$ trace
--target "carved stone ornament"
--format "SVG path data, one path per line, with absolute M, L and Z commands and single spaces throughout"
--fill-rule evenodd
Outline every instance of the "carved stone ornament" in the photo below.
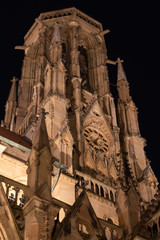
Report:
M 108 152 L 108 149 L 110 144 L 104 135 L 96 129 L 91 127 L 89 127 L 84 130 L 84 135 L 86 140 L 90 146 L 92 148 L 99 151 L 104 152 Z

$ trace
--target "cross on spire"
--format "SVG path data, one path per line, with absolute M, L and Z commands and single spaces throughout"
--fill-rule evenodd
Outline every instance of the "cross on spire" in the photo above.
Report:
M 12 80 L 11 81 L 11 82 L 15 82 L 18 81 L 18 78 L 14 76 Z
M 8 99 L 8 100 L 12 101 L 16 101 L 16 83 L 18 80 L 18 78 L 14 77 L 13 77 L 12 81 L 11 79 L 12 84 Z
M 125 62 L 119 58 L 118 58 L 116 62 L 118 66 L 117 73 L 117 81 L 126 80 L 127 81 L 126 75 L 124 70 L 123 67 L 122 63 Z
M 123 63 L 125 61 L 120 59 L 120 58 L 116 58 L 118 59 L 114 62 L 117 63 Z
M 45 115 L 48 113 L 46 113 L 44 108 L 41 108 L 40 116 L 37 128 L 33 141 L 33 147 L 34 147 L 38 150 L 42 149 L 43 147 L 48 146 L 49 148 L 49 143 L 47 131 L 45 121 Z

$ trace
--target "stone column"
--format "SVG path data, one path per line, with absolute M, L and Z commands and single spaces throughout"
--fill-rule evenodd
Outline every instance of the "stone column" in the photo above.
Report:
M 91 90 L 95 93 L 98 88 L 98 86 L 96 81 L 96 79 L 97 81 L 95 72 L 96 64 L 96 55 L 95 50 L 93 47 L 91 50 L 90 48 L 87 52 L 88 58 L 88 71 L 89 79 L 91 79 L 93 80 L 89 82 Z
M 82 153 L 82 143 L 81 128 L 81 83 L 82 79 L 80 78 L 75 78 L 77 77 L 73 78 L 72 77 L 73 90 L 73 94 L 75 101 L 75 110 L 76 122 L 77 138 L 77 144 L 79 152 Z M 84 164 L 83 165 L 82 155 L 83 154 L 81 154 L 79 158 L 79 163 L 82 168 Z
M 79 58 L 78 43 L 77 41 L 78 29 L 78 22 L 74 21 L 70 21 L 70 45 L 71 49 L 70 54 L 71 63 L 70 67 L 71 77 L 78 77 L 79 79 L 80 75 L 80 71 Z
M 81 130 L 81 83 L 82 79 L 80 77 L 80 71 L 79 58 L 78 43 L 77 39 L 78 33 L 78 26 L 79 28 L 78 22 L 74 21 L 71 21 L 70 24 L 71 29 L 70 30 L 70 37 L 71 49 L 70 53 L 71 63 L 70 68 L 71 76 L 72 80 L 71 81 L 73 85 L 73 93 L 74 101 L 75 105 L 74 108 L 76 119 L 77 140 L 77 146 L 80 153 L 79 160 L 79 164 L 82 168 L 83 166 L 82 153 L 82 149 Z

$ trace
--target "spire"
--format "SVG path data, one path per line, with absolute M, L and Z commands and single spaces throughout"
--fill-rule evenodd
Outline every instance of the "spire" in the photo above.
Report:
M 24 205 L 25 228 L 25 239 L 52 239 L 50 238 L 54 225 L 54 218 L 58 215 L 59 208 L 55 206 L 52 202 L 51 190 L 52 172 L 52 157 L 49 145 L 48 137 L 45 122 L 45 112 L 42 107 L 41 114 L 33 141 L 33 145 L 29 156 L 27 173 L 28 175 L 28 202 Z
M 36 132 L 36 133 L 33 140 L 32 145 L 33 143 L 33 148 L 34 148 L 38 151 L 45 147 L 46 146 L 50 147 L 49 146 L 49 144 L 47 131 L 45 121 L 45 114 L 46 114 L 44 109 L 42 108 L 40 116 L 40 118 Z
M 126 75 L 122 64 L 124 61 L 119 58 L 118 58 L 116 62 L 117 62 L 118 67 L 117 76 L 117 81 L 124 80 L 128 81 L 127 80 Z
M 117 61 L 118 68 L 117 71 L 117 86 L 119 97 L 120 100 L 125 103 L 129 102 L 131 99 L 131 97 L 129 91 L 129 84 L 127 80 L 125 72 L 123 68 L 122 62 L 124 61 L 119 59 L 121 58 L 118 58 Z
M 9 129 L 11 127 L 11 131 L 12 130 L 14 129 L 13 125 L 14 127 L 14 120 L 16 112 L 16 104 L 17 104 L 16 100 L 17 96 L 16 85 L 16 81 L 17 81 L 19 80 L 15 77 L 13 77 L 12 81 L 11 79 L 12 84 L 8 99 L 6 103 L 5 110 L 5 114 L 4 123 L 5 127 Z M 12 122 L 12 126 L 9 125 L 11 125 L 11 124 Z
M 122 188 L 126 193 L 130 188 L 132 184 L 136 189 L 136 181 L 133 174 L 132 169 L 129 162 L 127 155 L 127 154 L 125 151 L 123 154 L 122 152 L 122 157 L 120 161 L 119 170 L 119 178 L 121 185 Z
M 19 80 L 15 77 L 13 77 L 12 81 L 11 79 L 12 84 L 8 99 L 8 101 L 16 101 L 17 94 L 16 93 L 16 82 Z
M 139 190 L 137 185 L 138 183 L 134 177 L 132 172 L 131 165 L 129 162 L 128 155 L 126 152 L 122 152 L 121 161 L 120 163 L 119 178 L 117 182 L 117 196 L 116 200 L 117 208 L 119 211 L 119 219 L 125 230 L 125 234 L 129 236 L 130 236 L 133 231 L 134 230 L 136 225 L 139 224 L 140 218 L 140 196 L 138 190 Z M 126 204 L 124 209 L 124 204 L 122 207 L 122 202 Z M 126 238 L 129 239 L 128 237 Z
M 28 171 L 27 169 L 28 177 L 28 185 L 30 189 L 31 196 L 35 195 L 41 197 L 45 199 L 50 199 L 51 197 L 51 185 L 52 165 L 52 157 L 49 145 L 49 143 L 47 131 L 45 123 L 45 113 L 44 109 L 42 109 L 40 118 L 34 139 L 33 140 L 33 144 L 31 152 L 29 157 L 28 164 Z

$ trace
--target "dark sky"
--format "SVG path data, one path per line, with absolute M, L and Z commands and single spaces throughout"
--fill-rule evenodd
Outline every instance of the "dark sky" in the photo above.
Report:
M 7 99 L 11 84 L 10 81 L 14 75 L 20 79 L 23 59 L 23 51 L 13 49 L 17 45 L 23 45 L 23 38 L 24 36 L 41 12 L 56 10 L 71 7 L 75 7 L 94 18 L 102 23 L 104 29 L 110 29 L 110 33 L 106 37 L 106 41 L 109 59 L 115 60 L 119 57 L 124 60 L 124 67 L 130 86 L 131 95 L 138 109 L 141 134 L 147 141 L 147 145 L 145 148 L 146 154 L 150 161 L 156 175 L 159 179 L 160 175 L 159 142 L 159 125 L 160 121 L 159 106 L 159 87 L 160 89 L 159 78 L 159 45 L 160 41 L 159 24 L 159 4 L 155 5 L 153 1 L 116 1 L 112 0 L 108 1 L 70 0 L 65 1 L 59 0 L 55 1 L 47 0 L 40 1 L 36 0 L 28 1 L 12 1 L 6 0 L 1 7 L 1 12 L 0 16 L 1 26 L 1 33 L 0 37 L 1 45 L 1 77 L 0 100 L 0 119 L 3 119 L 4 111 L 4 106 Z M 114 85 L 116 84 L 116 66 L 109 66 L 109 75 L 111 84 L 111 90 L 116 98 L 116 93 Z

